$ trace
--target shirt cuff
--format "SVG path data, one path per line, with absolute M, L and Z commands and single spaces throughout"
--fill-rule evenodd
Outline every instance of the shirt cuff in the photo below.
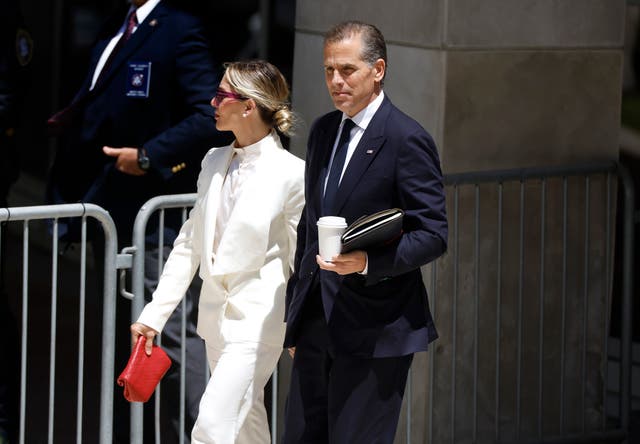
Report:
M 368 274 L 368 255 L 365 251 L 365 265 L 364 269 L 360 272 L 358 272 L 358 274 L 367 276 L 366 275 Z

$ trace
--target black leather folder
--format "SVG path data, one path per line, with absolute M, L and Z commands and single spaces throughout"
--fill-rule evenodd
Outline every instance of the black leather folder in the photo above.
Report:
M 404 211 L 398 208 L 392 208 L 369 215 L 366 215 L 361 217 L 348 226 L 342 236 L 342 248 L 341 252 L 344 253 L 354 250 L 365 250 L 392 242 L 402 234 L 402 226 Z

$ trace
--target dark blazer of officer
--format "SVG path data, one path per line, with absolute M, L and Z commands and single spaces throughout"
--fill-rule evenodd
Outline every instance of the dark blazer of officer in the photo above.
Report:
M 90 88 L 96 67 L 105 48 L 126 19 L 126 7 L 105 25 L 93 50 L 86 79 L 70 106 L 50 121 L 50 126 L 59 126 L 65 138 L 56 156 L 50 179 L 48 195 L 51 202 L 60 203 L 81 201 L 98 204 L 109 211 L 117 226 L 119 238 L 130 236 L 134 219 L 142 204 L 152 196 L 194 191 L 201 160 L 207 149 L 228 141 L 216 131 L 210 101 L 215 94 L 218 80 L 201 24 L 194 17 L 160 2 L 151 12 L 105 67 L 93 89 Z M 103 152 L 103 146 L 116 148 L 131 147 L 140 149 L 144 161 L 139 166 L 149 168 L 134 174 L 120 167 L 119 161 Z M 143 84 L 135 80 L 138 73 L 143 73 Z

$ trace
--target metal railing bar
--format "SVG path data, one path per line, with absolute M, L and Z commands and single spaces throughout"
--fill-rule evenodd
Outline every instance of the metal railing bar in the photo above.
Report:
M 459 188 L 455 186 L 454 199 L 454 237 L 455 241 L 454 246 L 453 294 L 452 309 L 452 366 L 451 373 L 452 377 L 451 392 L 451 443 L 455 444 L 455 438 L 456 398 L 456 353 L 457 349 L 456 345 L 457 339 L 457 311 L 458 285 L 457 281 L 458 275 L 459 248 L 458 235 L 459 222 L 458 218 L 459 202 Z
M 410 367 L 408 374 L 408 378 L 405 393 L 407 394 L 406 399 L 407 404 L 406 423 L 406 438 L 405 440 L 406 444 L 411 444 L 411 423 L 412 425 L 411 416 L 412 390 L 412 367 Z
M 567 177 L 563 177 L 563 201 L 562 238 L 562 274 L 561 319 L 561 334 L 560 371 L 560 430 L 562 435 L 564 435 L 565 426 L 564 425 L 564 397 L 565 391 L 564 387 L 565 381 L 565 358 L 566 336 L 566 315 L 567 281 L 567 269 L 568 217 L 568 181 Z
M 479 368 L 478 357 L 479 317 L 479 252 L 480 246 L 479 242 L 480 222 L 480 198 L 479 187 L 476 183 L 475 188 L 475 195 L 474 226 L 475 234 L 474 257 L 474 330 L 473 353 L 473 363 L 474 367 L 473 380 L 473 419 L 472 430 L 473 442 L 477 442 L 478 418 L 478 376 Z
M 582 369 L 581 375 L 582 389 L 581 398 L 582 412 L 581 425 L 583 434 L 586 430 L 586 390 L 587 373 L 586 369 L 587 365 L 587 346 L 588 324 L 588 312 L 589 306 L 588 302 L 589 288 L 589 272 L 590 222 L 589 218 L 590 212 L 590 176 L 585 177 L 585 214 L 584 231 L 584 254 L 583 293 L 583 320 Z
M 612 210 L 611 197 L 612 190 L 611 183 L 611 173 L 607 173 L 606 180 L 606 198 L 605 243 L 605 251 L 604 290 L 603 300 L 606 302 L 606 307 L 610 307 L 611 281 L 611 244 L 610 240 L 611 236 L 611 214 Z M 603 324 L 604 328 L 603 333 L 603 355 L 607 360 L 609 355 L 608 337 L 609 331 L 608 310 L 603 310 Z M 602 431 L 606 430 L 608 411 L 607 403 L 603 401 L 602 426 Z M 608 365 L 603 365 L 603 381 L 608 381 Z M 603 400 L 607 400 L 607 384 L 602 384 L 603 396 Z
M 632 330 L 634 259 L 633 251 L 635 243 L 634 226 L 634 214 L 635 196 L 633 179 L 626 168 L 620 165 L 618 172 L 623 188 L 624 209 L 623 244 L 623 284 L 621 326 L 621 384 L 620 399 L 621 427 L 628 432 L 630 423 L 631 397 L 631 367 L 632 345 Z
M 271 443 L 277 443 L 277 435 L 278 431 L 277 428 L 278 406 L 278 387 L 279 369 L 277 364 L 271 377 L 272 384 L 271 399 Z
M 581 165 L 557 166 L 526 168 L 462 173 L 448 174 L 443 177 L 443 184 L 453 186 L 465 184 L 479 184 L 489 182 L 518 181 L 524 181 L 534 179 L 540 179 L 558 176 L 566 177 L 593 174 L 600 174 L 608 172 L 615 172 L 617 167 L 616 162 L 608 162 L 604 163 L 592 163 Z
M 22 315 L 21 338 L 21 368 L 20 391 L 20 406 L 19 429 L 19 440 L 20 444 L 25 444 L 25 429 L 26 407 L 26 390 L 27 368 L 27 351 L 28 301 L 28 293 L 29 287 L 28 274 L 29 252 L 28 246 L 29 244 L 29 221 L 24 219 L 23 228 L 23 257 L 22 288 Z M 7 210 L 7 221 L 10 214 Z M 0 217 L 2 217 L 2 209 L 0 209 Z
M 162 271 L 164 259 L 164 250 L 162 247 L 164 244 L 164 210 L 160 210 L 158 217 L 159 217 L 158 243 L 157 260 L 157 267 L 156 271 L 157 281 L 159 281 Z M 158 384 L 155 391 L 154 406 L 155 411 L 154 420 L 155 444 L 161 444 L 160 423 L 161 401 L 162 393 L 161 384 Z M 161 345 L 161 335 L 158 336 L 158 344 Z M 182 434 L 179 434 L 179 439 L 183 439 Z
M 100 408 L 100 419 L 99 444 L 111 444 L 113 440 L 113 406 L 114 384 L 115 334 L 117 275 L 115 266 L 117 253 L 117 233 L 115 224 L 107 211 L 94 204 L 73 204 L 82 206 L 87 216 L 91 216 L 101 224 L 104 234 L 105 249 L 105 258 L 103 280 L 103 318 L 102 323 L 103 329 L 102 344 L 101 381 Z
M 546 179 L 541 179 L 540 230 L 540 274 L 539 278 L 540 282 L 539 301 L 539 337 L 538 374 L 538 438 L 542 440 L 543 432 L 543 402 L 544 366 L 544 326 L 545 300 L 544 296 L 545 286 L 545 252 L 546 230 Z
M 86 246 L 87 242 L 86 227 L 86 218 L 83 217 L 81 224 L 81 250 L 80 254 L 79 309 L 78 344 L 77 398 L 76 407 L 76 440 L 77 444 L 82 442 L 83 409 L 84 383 L 84 347 L 86 304 Z
M 53 444 L 53 439 L 55 415 L 55 378 L 57 325 L 57 275 L 58 229 L 58 219 L 54 220 L 52 239 L 52 246 L 51 296 L 50 331 L 50 347 L 49 351 L 50 355 L 49 366 L 49 394 L 48 417 L 48 443 Z
M 518 284 L 517 327 L 516 360 L 516 429 L 515 431 L 517 440 L 520 437 L 522 408 L 522 395 L 521 391 L 522 381 L 522 353 L 523 333 L 522 329 L 523 315 L 524 267 L 524 229 L 525 207 L 525 186 L 524 182 L 520 182 L 520 197 L 519 220 L 519 259 Z
M 498 442 L 500 438 L 500 370 L 501 348 L 500 344 L 501 338 L 501 308 L 502 302 L 501 297 L 502 261 L 503 220 L 503 184 L 499 182 L 498 189 L 498 215 L 497 228 L 498 232 L 497 247 L 497 293 L 496 297 L 497 301 L 496 306 L 496 353 L 495 366 L 496 370 L 495 381 L 495 438 Z
M 38 220 L 58 218 L 64 218 L 79 217 L 91 213 L 96 217 L 102 211 L 108 215 L 106 211 L 96 205 L 79 203 L 73 204 L 47 205 L 4 208 L 0 208 L 0 221 L 13 221 Z
M 601 444 L 608 443 L 617 444 L 621 443 L 621 440 L 628 437 L 627 432 L 620 429 L 616 429 L 605 432 L 599 432 L 593 433 L 588 436 L 575 434 L 565 434 L 561 436 L 551 436 L 547 437 L 542 440 L 533 440 L 529 439 L 514 441 L 501 441 L 496 444 Z
M 429 443 L 433 443 L 433 417 L 434 411 L 433 407 L 434 393 L 434 382 L 435 354 L 432 347 L 429 347 L 428 358 L 428 365 L 429 383 L 428 396 L 429 400 L 428 405 L 428 414 L 429 422 L 427 426 L 428 428 Z M 437 261 L 431 262 L 431 274 L 432 278 L 431 283 L 431 306 L 434 314 L 436 313 L 437 305 L 437 288 L 436 284 L 437 272 Z

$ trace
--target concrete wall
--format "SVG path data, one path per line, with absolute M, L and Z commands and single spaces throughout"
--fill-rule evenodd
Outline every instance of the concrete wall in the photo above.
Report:
M 391 7 L 387 1 L 350 2 L 305 0 L 297 3 L 293 104 L 306 124 L 293 141 L 293 151 L 303 156 L 308 127 L 316 116 L 333 109 L 324 85 L 322 69 L 322 33 L 333 24 L 346 19 L 369 21 L 380 28 L 388 42 L 389 68 L 385 91 L 396 104 L 415 118 L 433 135 L 440 148 L 445 173 L 482 169 L 507 168 L 617 158 L 624 31 L 625 2 L 621 0 L 568 0 L 561 2 L 542 0 L 519 1 L 425 0 L 403 1 Z

